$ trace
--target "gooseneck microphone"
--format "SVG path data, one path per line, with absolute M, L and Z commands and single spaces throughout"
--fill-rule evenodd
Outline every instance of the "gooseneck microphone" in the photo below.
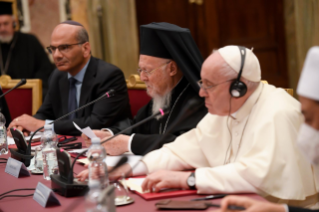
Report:
M 67 181 L 65 183 L 65 180 L 61 179 L 60 175 L 51 175 L 51 187 L 57 189 L 59 193 L 63 196 L 72 197 L 70 196 L 79 195 L 84 195 L 84 193 L 82 192 L 76 192 L 77 189 L 81 188 L 81 190 L 85 190 L 87 189 L 87 185 L 83 185 L 75 184 L 74 182 L 73 171 L 76 160 L 82 155 L 88 151 L 88 149 L 79 153 L 75 158 L 72 164 L 69 172 Z M 158 116 L 162 117 L 170 112 L 169 111 L 168 109 L 159 109 L 159 112 L 156 113 L 125 129 L 119 132 L 107 139 L 101 142 L 101 144 L 102 144 L 118 136 L 123 133 L 141 125 L 153 119 Z M 121 158 L 115 167 L 118 167 L 122 165 L 126 162 L 127 158 L 123 159 Z M 114 167 L 113 170 L 115 170 Z
M 106 97 L 110 98 L 110 97 L 114 96 L 116 90 L 112 89 L 110 90 L 98 98 L 76 109 L 68 113 L 53 121 L 49 123 L 50 125 L 67 117 L 71 114 L 72 114 L 85 108 L 97 102 Z M 44 128 L 44 126 L 43 126 L 38 129 L 32 134 L 28 143 L 27 154 L 31 155 L 31 142 L 33 138 L 36 133 Z
M 144 151 L 142 155 L 144 155 L 153 150 L 154 150 L 159 143 L 168 138 L 169 134 L 171 134 L 174 128 L 184 121 L 185 121 L 186 118 L 192 115 L 197 112 L 197 111 L 204 103 L 204 101 L 200 101 L 197 99 L 190 99 L 186 104 L 186 108 L 185 106 L 180 114 L 170 126 L 166 132 L 165 132 L 163 137 L 161 137 L 158 139 Z M 139 163 L 143 158 L 139 159 L 134 165 L 128 172 L 124 173 L 124 177 L 128 176 L 128 175 Z M 113 168 L 112 170 L 114 170 L 120 167 L 121 165 L 116 164 Z M 122 156 L 125 157 L 127 156 Z
M 67 117 L 71 114 L 72 114 L 89 106 L 97 102 L 106 97 L 109 98 L 114 96 L 115 95 L 115 91 L 114 89 L 110 89 L 110 90 L 101 96 L 94 100 L 72 111 L 68 113 L 49 123 L 50 125 Z M 31 136 L 28 142 L 28 144 L 27 149 L 25 154 L 22 154 L 18 152 L 11 149 L 10 150 L 10 151 L 12 154 L 24 159 L 26 160 L 24 162 L 26 166 L 29 166 L 30 162 L 30 161 L 33 157 L 31 154 L 31 142 L 33 138 L 36 133 L 44 128 L 44 126 L 43 126 L 39 128 L 31 135 Z
M 12 91 L 13 90 L 25 84 L 26 84 L 26 79 L 22 78 L 24 79 L 21 79 L 19 83 L 14 86 L 14 87 L 10 89 L 6 92 L 4 94 L 0 95 L 0 98 L 4 97 L 6 95 Z

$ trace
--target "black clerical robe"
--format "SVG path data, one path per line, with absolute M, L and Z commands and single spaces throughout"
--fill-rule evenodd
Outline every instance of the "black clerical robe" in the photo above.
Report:
M 319 210 L 314 210 L 302 208 L 292 207 L 289 206 L 289 208 L 288 206 L 289 212 L 319 212 Z
M 11 122 L 11 117 L 8 106 L 6 102 L 5 97 L 4 97 L 0 99 L 0 112 L 5 116 L 6 122 L 5 126 L 8 127 Z M 0 95 L 4 94 L 3 93 L 1 89 L 0 90 Z
M 183 78 L 172 91 L 171 102 L 169 107 L 170 113 L 159 120 L 155 119 L 155 118 L 148 122 L 141 125 L 130 132 L 135 134 L 132 140 L 131 147 L 132 153 L 139 155 L 148 153 L 145 152 L 156 140 L 162 138 L 164 133 L 168 130 L 174 121 L 178 118 L 182 117 L 181 114 L 188 101 L 191 99 L 197 99 L 200 103 L 193 114 L 187 117 L 183 121 L 173 128 L 170 134 L 155 147 L 155 149 L 162 147 L 166 143 L 174 141 L 176 137 L 186 132 L 195 127 L 200 120 L 207 114 L 207 109 L 204 103 L 204 99 L 199 97 L 198 93 L 197 93 L 186 79 L 184 76 Z M 152 115 L 152 99 L 148 104 L 141 108 L 133 119 L 132 124 L 136 123 Z M 109 128 L 115 133 L 119 132 L 119 128 L 114 127 Z
M 8 60 L 8 55 L 10 51 L 10 48 L 16 38 L 16 42 L 12 50 L 8 68 L 6 74 L 10 76 L 14 79 L 29 78 L 38 78 L 42 80 L 43 90 L 43 95 L 45 95 L 47 91 L 48 87 L 48 79 L 53 70 L 54 67 L 49 60 L 47 55 L 44 50 L 42 46 L 35 36 L 18 32 L 16 32 L 14 36 L 13 40 L 10 44 L 6 44 L 2 43 L 0 46 L 1 48 L 2 56 L 3 64 L 4 68 Z M 2 70 L 0 65 L 0 75 L 2 74 Z

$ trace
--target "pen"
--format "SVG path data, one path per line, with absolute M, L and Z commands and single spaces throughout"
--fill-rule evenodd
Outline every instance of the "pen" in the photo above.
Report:
M 223 194 L 219 195 L 211 195 L 201 198 L 191 199 L 191 201 L 195 201 L 206 200 L 215 199 L 222 198 L 228 195 L 226 194 Z
M 243 207 L 233 205 L 229 205 L 227 208 L 227 209 L 232 210 L 236 210 L 241 211 L 246 209 Z M 206 205 L 210 207 L 216 207 L 220 208 L 220 205 L 216 204 L 207 203 Z

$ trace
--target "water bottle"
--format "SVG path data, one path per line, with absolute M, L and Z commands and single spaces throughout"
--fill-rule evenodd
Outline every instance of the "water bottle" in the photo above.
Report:
M 6 128 L 5 126 L 6 120 L 3 114 L 0 111 L 0 155 L 7 154 L 8 152 L 8 146 L 7 137 Z
M 89 212 L 102 212 L 108 211 L 106 207 L 100 204 L 98 204 L 97 200 L 102 191 L 108 184 L 107 171 L 107 167 L 105 162 L 106 156 L 106 151 L 103 146 L 100 145 L 100 139 L 96 137 L 91 139 L 92 143 L 92 144 L 88 150 L 87 157 L 89 161 L 89 167 L 88 165 L 89 173 L 89 182 L 88 184 L 90 189 L 86 197 L 86 211 Z
M 106 158 L 106 151 L 104 147 L 100 145 L 100 138 L 95 137 L 91 139 L 92 144 L 88 150 L 87 157 L 89 161 L 89 167 L 88 165 L 89 173 L 89 183 L 96 185 L 99 185 L 100 188 L 103 189 L 108 185 L 108 180 L 107 167 L 105 162 Z
M 41 138 L 42 149 L 43 165 L 43 175 L 44 179 L 49 180 L 51 179 L 49 175 L 55 174 L 59 174 L 58 167 L 56 152 L 57 146 L 57 138 L 56 134 L 52 131 L 52 126 L 50 125 L 45 125 L 44 127 L 44 131 Z
M 89 181 L 88 185 L 89 187 L 89 191 L 85 198 L 86 204 L 86 212 L 107 212 L 107 206 L 103 205 L 98 203 L 98 199 L 99 195 L 101 195 L 102 188 L 100 187 L 100 183 L 97 181 Z

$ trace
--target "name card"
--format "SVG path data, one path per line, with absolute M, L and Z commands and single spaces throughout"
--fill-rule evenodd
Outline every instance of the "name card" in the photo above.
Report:
M 17 160 L 10 157 L 9 158 L 6 165 L 5 172 L 17 178 L 18 178 L 21 173 L 21 175 L 30 176 L 30 172 L 29 172 L 24 164 L 24 163 L 21 162 Z
M 33 199 L 43 207 L 45 207 L 44 208 L 50 204 L 51 205 L 61 205 L 54 192 L 49 188 L 40 182 L 37 185 L 35 192 L 33 196 Z

